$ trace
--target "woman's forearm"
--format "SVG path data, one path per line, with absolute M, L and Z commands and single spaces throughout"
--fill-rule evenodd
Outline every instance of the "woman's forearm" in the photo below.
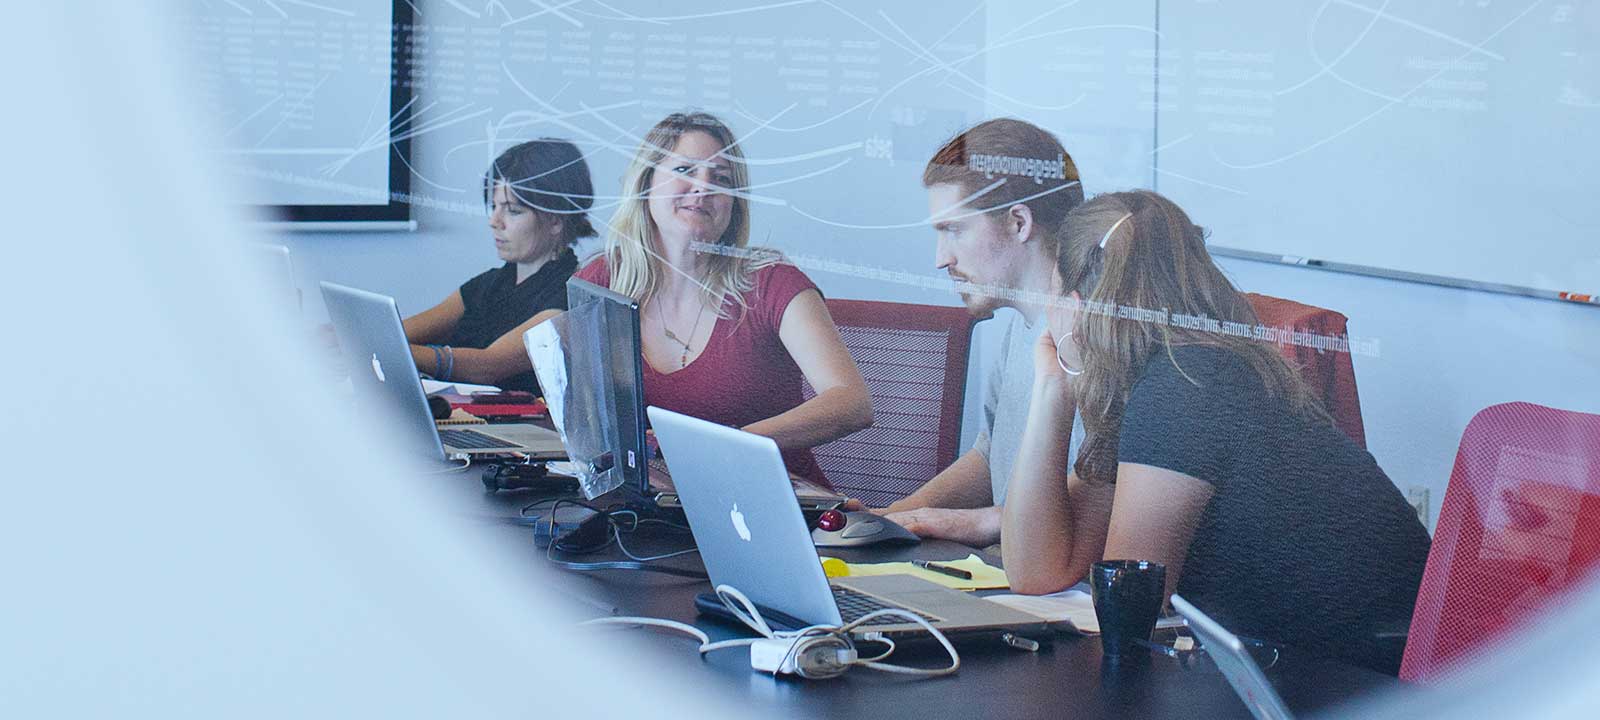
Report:
M 1002 556 L 1012 589 L 1021 593 L 1037 594 L 1057 591 L 1075 582 L 1077 577 L 1068 567 L 1074 540 L 1073 516 L 1068 489 L 1069 448 L 1074 409 L 1070 394 L 1065 388 L 1065 381 L 1041 380 L 1035 383 L 1028 419 L 1010 481 L 1002 514 Z
M 451 347 L 441 346 L 437 354 L 431 345 L 411 345 L 412 354 L 419 370 L 437 379 L 480 384 L 495 384 L 506 378 L 532 368 L 526 354 L 505 352 L 493 347 L 486 349 Z
M 497 384 L 506 378 L 532 369 L 532 363 L 523 344 L 523 334 L 532 327 L 560 315 L 562 310 L 551 309 L 539 312 L 516 328 L 498 338 L 486 348 L 441 347 L 437 355 L 430 345 L 412 345 L 412 353 L 420 370 L 438 379 L 483 384 Z M 442 368 L 437 364 L 441 359 L 444 363 Z
M 781 449 L 811 448 L 835 440 L 870 426 L 872 422 L 872 409 L 864 387 L 840 386 L 823 391 L 811 399 L 788 411 L 743 427 L 745 431 L 773 438 Z

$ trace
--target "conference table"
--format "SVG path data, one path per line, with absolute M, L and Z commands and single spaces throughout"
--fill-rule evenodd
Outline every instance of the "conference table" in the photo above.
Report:
M 673 633 L 638 632 L 646 645 L 658 645 L 664 661 L 680 667 L 700 663 L 706 681 L 734 697 L 797 717 L 929 718 L 934 717 L 1079 718 L 1249 718 L 1250 714 L 1212 663 L 1204 659 L 1187 663 L 1154 652 L 1137 662 L 1104 662 L 1097 636 L 1059 635 L 1035 652 L 1014 649 L 991 637 L 957 643 L 962 660 L 958 673 L 922 680 L 858 668 L 837 679 L 818 681 L 778 679 L 752 671 L 745 649 L 717 651 L 697 660 L 693 640 Z M 709 581 L 633 570 L 555 571 L 556 583 L 544 572 L 540 589 L 570 601 L 580 613 L 599 617 L 614 614 L 665 618 L 694 624 L 716 640 L 752 635 L 741 626 L 696 614 L 694 596 L 710 590 Z M 1297 656 L 1290 648 L 1265 673 L 1291 709 L 1301 716 L 1334 707 L 1343 701 L 1399 686 L 1397 679 L 1337 661 Z M 531 566 L 547 564 L 546 551 L 535 547 L 532 526 L 520 521 L 524 507 L 550 495 L 528 490 L 485 492 L 476 466 L 448 480 L 471 495 L 472 520 L 498 526 L 491 534 L 527 555 Z M 959 559 L 976 550 L 948 541 L 926 541 L 914 546 L 829 549 L 826 554 L 852 562 Z M 660 554 L 693 546 L 688 532 L 648 524 L 625 539 L 634 554 Z M 935 668 L 948 660 L 936 644 L 902 649 L 890 661 Z M 556 553 L 557 559 L 588 561 L 624 559 L 614 547 L 579 556 Z M 674 567 L 704 570 L 695 554 L 657 561 Z M 989 563 L 998 565 L 998 558 L 981 553 Z

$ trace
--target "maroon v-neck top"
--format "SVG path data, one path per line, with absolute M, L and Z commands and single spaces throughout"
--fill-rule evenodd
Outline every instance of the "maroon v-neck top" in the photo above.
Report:
M 727 426 L 742 427 L 789 411 L 802 402 L 802 373 L 778 337 L 783 313 L 797 294 L 817 287 L 802 271 L 790 264 L 773 264 L 754 271 L 754 289 L 745 295 L 746 311 L 730 299 L 724 307 L 726 318 L 717 318 L 705 349 L 684 368 L 665 373 L 657 371 L 647 360 L 642 363 L 646 403 Z M 784 461 L 792 474 L 831 488 L 810 449 L 783 450 Z M 609 288 L 610 271 L 603 256 L 592 260 L 574 276 Z

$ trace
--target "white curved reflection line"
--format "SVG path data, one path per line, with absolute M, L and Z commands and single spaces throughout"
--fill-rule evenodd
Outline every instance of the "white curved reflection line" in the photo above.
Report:
M 1008 31 L 1000 36 L 999 39 L 1003 40 L 1012 36 L 1024 29 L 1033 25 L 1047 17 L 1055 14 L 1079 4 L 1080 0 L 1072 0 L 1042 13 L 1027 21 L 1025 21 L 1014 26 Z
M 1474 44 L 1462 39 L 1455 37 L 1433 28 L 1408 20 L 1347 0 L 1333 0 L 1341 5 L 1354 9 L 1374 14 L 1386 20 L 1419 32 L 1434 38 L 1443 40 L 1467 49 L 1468 54 L 1481 54 L 1485 56 L 1502 62 L 1506 60 L 1505 56 L 1484 49 L 1481 43 Z
M 989 92 L 995 98 L 1012 105 L 1026 109 L 1047 112 L 1053 112 L 1066 110 L 1076 106 L 1086 99 L 1088 93 L 1080 91 L 1079 96 L 1065 104 L 1050 106 L 1026 102 L 992 90 Z M 986 98 L 947 81 L 941 85 L 981 102 L 988 102 L 991 98 Z
M 982 195 L 1005 183 L 1006 179 L 1002 178 L 964 200 L 951 206 L 946 212 L 927 217 L 917 222 L 876 225 L 865 225 L 836 222 L 807 212 L 794 205 L 790 205 L 791 210 L 811 220 L 834 227 L 862 230 L 888 230 L 914 228 L 926 228 L 936 221 L 956 220 L 985 214 L 993 209 L 976 209 L 951 215 L 951 210 L 963 206 L 972 199 Z M 1011 202 L 1013 204 L 1023 203 L 1079 184 L 1076 180 Z
M 849 108 L 832 116 L 808 125 L 793 127 L 784 127 L 769 123 L 766 127 L 773 131 L 783 133 L 806 132 L 834 122 L 874 101 L 874 98 L 869 97 Z M 759 118 L 744 107 L 740 101 L 734 99 L 733 104 L 734 112 L 750 120 L 760 122 Z
M 1168 176 L 1203 186 L 1241 196 L 1247 196 L 1251 193 L 1247 191 L 1218 184 L 1202 180 L 1184 175 L 1152 165 L 1151 169 L 1164 176 Z
M 503 29 L 515 25 L 521 24 L 545 15 L 553 15 L 579 28 L 583 28 L 585 24 L 565 13 L 559 11 L 579 3 L 583 0 L 567 0 L 569 1 L 553 7 L 539 3 L 542 9 L 520 17 L 510 19 L 502 23 L 499 28 Z
M 1288 87 L 1274 92 L 1278 95 L 1284 95 L 1295 91 L 1328 73 L 1348 56 L 1366 37 L 1377 23 L 1379 16 L 1375 13 L 1370 16 L 1367 24 L 1347 46 L 1331 61 L 1323 62 L 1315 47 L 1315 36 L 1326 10 L 1331 4 L 1332 0 L 1324 0 L 1308 25 L 1306 41 L 1308 50 L 1319 66 L 1319 70 L 1303 80 Z M 1390 0 L 1384 0 L 1380 12 L 1388 7 Z
M 1411 88 L 1397 99 L 1382 105 L 1372 112 L 1338 131 L 1305 147 L 1274 159 L 1253 163 L 1236 164 L 1226 161 L 1218 155 L 1214 146 L 1210 148 L 1210 153 L 1215 162 L 1227 168 L 1240 170 L 1261 168 L 1277 165 L 1305 154 L 1331 142 L 1363 125 L 1406 99 L 1446 72 L 1453 69 L 1455 62 L 1445 64 L 1439 70 Z M 1544 0 L 1536 0 L 1505 24 L 1481 41 L 1478 45 L 1485 45 L 1513 26 L 1536 8 L 1543 4 Z M 1457 57 L 1457 61 L 1464 59 L 1473 53 L 1469 51 Z

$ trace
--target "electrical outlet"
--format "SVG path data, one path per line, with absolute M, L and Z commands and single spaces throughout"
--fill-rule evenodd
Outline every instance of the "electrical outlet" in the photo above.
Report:
M 1413 508 L 1424 527 L 1431 533 L 1432 529 L 1430 523 L 1430 490 L 1423 486 L 1410 486 L 1406 493 L 1407 501 Z

